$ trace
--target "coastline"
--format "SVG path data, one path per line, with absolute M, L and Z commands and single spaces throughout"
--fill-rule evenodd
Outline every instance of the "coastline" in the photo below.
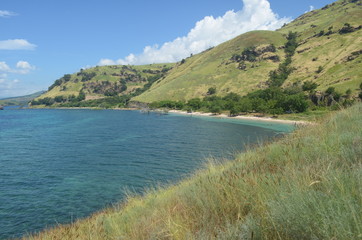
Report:
M 231 117 L 225 114 L 220 114 L 216 115 L 212 113 L 195 112 L 189 113 L 185 111 L 179 110 L 170 110 L 169 113 L 192 116 L 212 117 L 215 118 L 222 118 L 233 119 L 259 121 L 270 122 L 288 124 L 301 126 L 302 125 L 309 125 L 313 124 L 312 122 L 304 121 L 291 120 L 281 119 L 277 119 L 268 117 L 264 117 L 248 116 L 247 115 L 243 116 L 240 115 Z
M 188 113 L 187 111 L 179 110 L 168 110 L 168 113 L 178 114 L 182 115 L 193 116 L 205 117 L 218 118 L 232 119 L 241 120 L 260 121 L 277 123 L 295 125 L 301 126 L 306 125 L 311 125 L 314 123 L 309 121 L 295 120 L 279 119 L 268 117 L 261 117 L 246 115 L 230 116 L 226 114 L 217 114 L 200 112 L 196 112 Z M 46 108 L 49 109 L 62 109 L 75 110 L 79 109 L 98 110 L 107 110 L 128 111 L 139 111 L 142 109 L 136 108 L 111 108 L 107 109 L 95 107 L 56 107 L 54 108 Z M 42 107 L 38 108 L 30 107 L 30 109 L 45 109 Z M 155 110 L 150 110 L 151 112 L 156 111 L 157 111 L 157 109 Z

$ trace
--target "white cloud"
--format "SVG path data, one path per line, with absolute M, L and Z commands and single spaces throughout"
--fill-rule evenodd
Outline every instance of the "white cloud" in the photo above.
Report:
M 11 39 L 7 40 L 4 40 L 0 41 L 0 50 L 34 50 L 36 47 L 36 45 L 28 42 L 27 40 L 23 39 Z
M 29 62 L 23 61 L 18 61 L 16 65 L 17 70 L 15 70 L 16 73 L 25 74 L 29 73 L 30 71 L 35 69 L 36 68 L 28 63 Z
M 18 61 L 16 65 L 16 68 L 12 68 L 5 62 L 0 62 L 0 77 L 1 77 L 5 76 L 3 75 L 8 73 L 19 74 L 28 74 L 31 70 L 35 70 L 35 66 L 33 66 L 29 63 L 25 61 Z
M 305 13 L 307 13 L 312 11 L 316 8 L 314 6 L 310 5 L 309 8 L 309 10 L 304 12 Z
M 102 59 L 99 61 L 99 65 L 103 66 L 106 65 L 115 65 L 116 63 L 116 62 L 110 59 Z
M 0 95 L 3 92 L 7 92 L 12 89 L 15 89 L 17 86 L 19 82 L 20 84 L 20 80 L 16 79 L 10 80 L 5 78 L 1 78 L 0 76 Z
M 0 10 L 0 17 L 7 17 L 16 16 L 17 14 L 16 13 L 4 10 Z
M 10 72 L 11 70 L 11 68 L 5 63 L 7 62 L 0 62 L 0 73 L 3 72 Z
M 114 60 L 108 59 L 101 59 L 98 65 L 129 64 L 135 65 L 142 64 L 157 63 L 176 62 L 186 57 L 203 51 L 210 47 L 217 45 L 233 38 L 243 33 L 254 30 L 275 30 L 292 19 L 286 18 L 280 18 L 271 10 L 269 0 L 243 0 L 244 6 L 242 10 L 238 11 L 233 10 L 226 12 L 223 16 L 219 17 L 207 16 L 203 19 L 197 22 L 187 35 L 188 36 L 179 37 L 170 42 L 166 42 L 161 46 L 156 45 L 152 46 L 146 46 L 140 55 L 131 54 L 123 59 Z

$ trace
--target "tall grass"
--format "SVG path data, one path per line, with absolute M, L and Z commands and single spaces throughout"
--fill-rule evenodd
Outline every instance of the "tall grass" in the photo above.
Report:
M 30 237 L 32 239 L 362 239 L 362 103 L 334 114 L 316 125 L 305 127 L 277 142 L 246 151 L 232 161 L 220 164 L 212 164 L 192 177 L 168 188 L 149 191 L 145 196 L 129 197 L 125 202 L 98 214 L 70 225 L 61 226 Z

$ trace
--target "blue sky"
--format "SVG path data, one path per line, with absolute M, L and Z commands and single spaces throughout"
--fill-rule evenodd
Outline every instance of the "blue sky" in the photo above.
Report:
M 267 29 L 272 30 L 310 10 L 319 8 L 334 1 L 331 0 L 308 0 L 298 1 L 276 0 L 187 0 L 181 1 L 159 0 L 152 1 L 140 0 L 125 1 L 117 0 L 90 0 L 86 1 L 76 0 L 1 0 L 0 7 L 0 98 L 28 94 L 40 90 L 44 90 L 57 79 L 68 73 L 73 73 L 83 68 L 99 65 L 116 64 L 140 64 L 177 61 L 193 53 L 197 53 L 234 37 L 244 32 L 257 29 Z

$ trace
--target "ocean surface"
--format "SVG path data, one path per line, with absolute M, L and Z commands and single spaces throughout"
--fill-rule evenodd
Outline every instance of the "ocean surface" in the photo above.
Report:
M 20 109 L 8 108 L 0 112 L 0 239 L 18 237 L 62 223 L 68 223 L 89 215 L 122 200 L 126 191 L 141 193 L 148 188 L 173 183 L 191 174 L 204 165 L 207 157 L 226 158 L 231 159 L 235 153 L 242 151 L 245 145 L 258 143 L 275 138 L 293 130 L 293 126 L 273 123 L 176 115 L 143 114 L 137 111 L 92 110 Z

